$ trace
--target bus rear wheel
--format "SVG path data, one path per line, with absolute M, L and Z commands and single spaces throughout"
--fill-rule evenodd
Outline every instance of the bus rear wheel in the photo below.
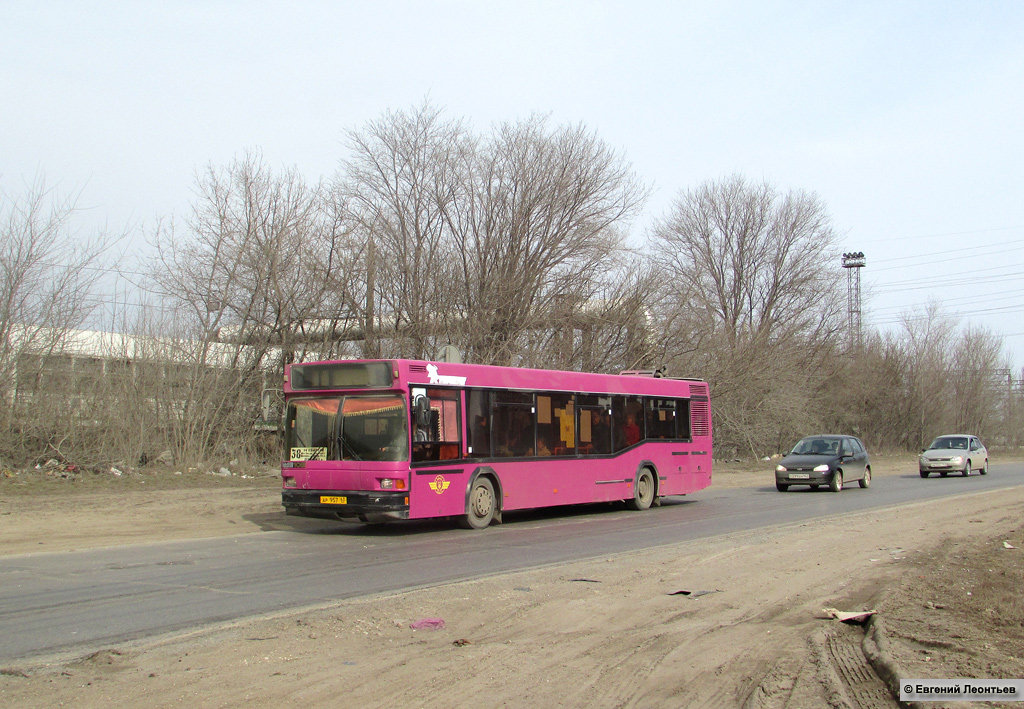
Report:
M 629 508 L 637 511 L 649 509 L 654 501 L 655 493 L 655 486 L 653 474 L 647 467 L 641 470 L 636 479 L 634 487 L 634 497 L 630 500 L 626 501 Z
M 467 502 L 467 512 L 460 520 L 460 524 L 467 529 L 483 529 L 489 526 L 494 518 L 496 505 L 496 501 L 493 483 L 487 477 L 478 477 L 472 485 Z

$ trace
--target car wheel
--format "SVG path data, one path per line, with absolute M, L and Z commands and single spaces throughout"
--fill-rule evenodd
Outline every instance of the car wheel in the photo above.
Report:
M 843 476 L 842 472 L 837 470 L 833 475 L 832 479 L 829 485 L 829 489 L 833 492 L 837 493 L 841 491 L 843 487 Z
M 965 466 L 961 473 L 962 476 L 965 477 L 969 476 L 971 468 L 971 462 L 969 459 L 965 464 Z
M 921 470 L 919 470 L 920 477 L 925 478 L 929 477 L 929 471 Z
M 983 466 L 980 470 L 980 474 L 983 475 L 987 475 L 988 473 L 988 459 L 985 459 Z
M 779 482 L 776 482 L 776 487 L 779 492 L 784 492 L 788 491 L 790 485 Z
M 871 471 L 869 467 L 865 471 L 864 477 L 859 481 L 860 488 L 868 488 L 871 483 Z

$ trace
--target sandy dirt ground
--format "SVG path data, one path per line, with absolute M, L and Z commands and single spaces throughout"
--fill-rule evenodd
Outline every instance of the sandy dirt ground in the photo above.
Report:
M 1024 563 L 1024 487 L 743 533 L 570 564 L 312 608 L 101 649 L 86 656 L 0 667 L 0 707 L 178 706 L 553 707 L 754 707 L 758 708 L 893 707 L 892 676 L 932 678 L 1024 678 Z M 275 478 L 159 482 L 141 475 L 130 484 L 83 485 L 73 481 L 0 481 L 0 555 L 21 554 L 282 529 L 323 522 L 290 519 L 281 514 Z M 772 481 L 769 465 L 756 469 L 717 467 L 715 487 L 763 487 Z M 829 617 L 824 608 L 878 611 L 868 626 L 846 625 Z M 915 473 L 912 459 L 875 462 L 876 485 L 888 475 Z

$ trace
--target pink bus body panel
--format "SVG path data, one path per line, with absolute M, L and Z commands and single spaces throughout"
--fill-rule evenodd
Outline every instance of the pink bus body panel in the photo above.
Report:
M 540 459 L 504 461 L 500 459 L 437 461 L 425 464 L 367 461 L 306 461 L 301 469 L 289 468 L 281 474 L 293 477 L 299 490 L 380 490 L 380 478 L 405 479 L 409 500 L 409 519 L 465 515 L 468 486 L 475 473 L 483 468 L 494 472 L 499 482 L 499 504 L 502 511 L 627 499 L 633 498 L 633 482 L 643 462 L 653 462 L 658 477 L 657 494 L 662 496 L 690 494 L 710 486 L 712 470 L 712 443 L 710 413 L 708 409 L 705 436 L 693 433 L 690 441 L 648 439 L 620 453 L 605 457 L 553 457 Z M 392 388 L 385 390 L 361 390 L 357 393 L 381 392 L 409 394 L 410 387 L 455 387 L 678 398 L 708 397 L 706 382 L 637 376 L 611 375 L 390 359 L 396 374 Z M 286 395 L 324 394 L 327 390 L 293 392 L 288 377 L 285 383 Z M 466 453 L 466 420 L 462 420 L 462 454 Z

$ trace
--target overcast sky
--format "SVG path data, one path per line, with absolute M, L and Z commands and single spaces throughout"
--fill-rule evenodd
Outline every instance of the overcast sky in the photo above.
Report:
M 545 113 L 557 124 L 582 123 L 626 157 L 655 191 L 634 231 L 638 239 L 680 191 L 733 174 L 818 193 L 830 208 L 844 250 L 864 252 L 865 323 L 886 327 L 909 309 L 939 299 L 947 312 L 1003 335 L 1015 368 L 1024 364 L 1024 3 L 1019 0 L 787 2 L 648 2 L 420 1 L 400 2 L 61 2 L 1 0 L 0 16 L 0 186 L 14 194 L 40 174 L 66 192 L 79 190 L 90 219 L 134 227 L 138 245 L 160 217 L 186 214 L 196 171 L 258 149 L 271 166 L 296 166 L 310 181 L 334 173 L 344 153 L 342 130 L 360 126 L 390 109 L 408 109 L 428 101 L 484 132 L 494 123 Z

